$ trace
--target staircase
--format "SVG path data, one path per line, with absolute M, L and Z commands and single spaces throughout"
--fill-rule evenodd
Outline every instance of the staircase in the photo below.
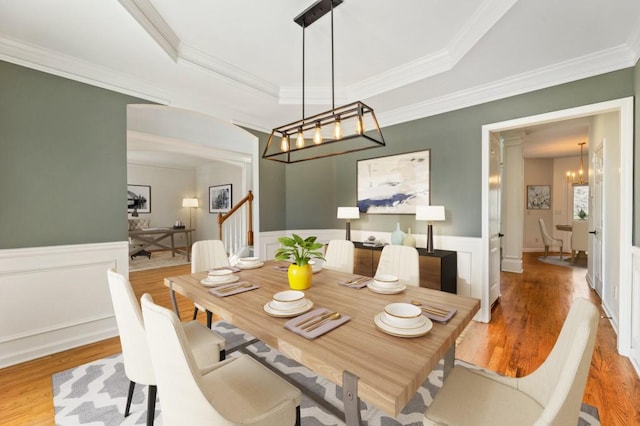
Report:
M 252 208 L 253 196 L 252 191 L 248 191 L 248 194 L 226 213 L 218 213 L 218 233 L 219 237 L 224 243 L 229 255 L 231 263 L 234 264 L 236 259 L 242 257 L 253 256 L 253 213 Z

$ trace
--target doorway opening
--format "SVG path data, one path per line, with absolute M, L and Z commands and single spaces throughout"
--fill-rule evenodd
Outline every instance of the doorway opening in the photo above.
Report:
M 603 289 L 603 307 L 618 330 L 618 351 L 624 355 L 628 354 L 630 346 L 631 308 L 631 270 L 630 265 L 632 225 L 633 124 L 633 98 L 620 99 L 496 123 L 488 124 L 482 127 L 482 168 L 483 172 L 482 197 L 482 242 L 484 247 L 483 272 L 483 287 L 481 315 L 490 320 L 490 288 L 493 281 L 499 281 L 500 271 L 500 262 L 490 261 L 491 241 L 499 237 L 500 227 L 491 231 L 490 224 L 500 220 L 500 209 L 492 205 L 491 191 L 495 191 L 495 181 L 491 179 L 490 166 L 492 134 L 539 124 L 558 122 L 570 119 L 593 116 L 618 111 L 618 141 L 597 137 L 593 139 L 603 144 L 605 151 L 605 165 L 603 179 L 607 180 L 607 187 L 615 188 L 616 196 L 610 200 L 616 204 L 608 204 L 603 215 L 603 228 L 600 232 L 603 236 L 602 264 L 609 266 L 602 271 L 606 285 Z M 604 200 L 610 199 L 604 193 Z

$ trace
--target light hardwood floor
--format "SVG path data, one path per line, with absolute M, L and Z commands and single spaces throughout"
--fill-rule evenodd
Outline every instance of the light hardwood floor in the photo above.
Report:
M 485 324 L 472 322 L 457 345 L 456 357 L 510 376 L 520 376 L 528 374 L 537 368 L 546 357 L 554 343 L 573 299 L 584 296 L 599 304 L 599 298 L 586 284 L 584 270 L 548 265 L 537 261 L 538 254 L 525 254 L 525 272 L 521 274 L 503 273 L 501 277 L 502 298 L 493 310 L 491 323 Z M 51 380 L 51 374 L 121 351 L 117 337 L 0 370 L 0 425 L 54 425 Z M 640 381 L 628 359 L 618 356 L 615 351 L 615 334 L 608 320 L 602 318 L 585 393 L 584 401 L 598 408 L 603 425 L 640 425 Z M 168 292 L 162 283 L 162 277 L 189 273 L 189 265 L 130 273 L 130 278 L 138 297 L 148 291 L 157 303 L 170 307 Z M 190 301 L 179 296 L 180 313 L 184 319 L 190 318 L 194 308 Z M 204 315 L 200 313 L 200 320 L 204 322 Z

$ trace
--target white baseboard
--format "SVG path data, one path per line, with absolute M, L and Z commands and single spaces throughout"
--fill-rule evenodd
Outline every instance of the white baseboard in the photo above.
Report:
M 108 268 L 114 268 L 128 277 L 128 242 L 119 242 L 0 250 L 0 291 L 2 295 L 0 311 L 0 368 L 12 365 L 118 335 L 105 273 Z

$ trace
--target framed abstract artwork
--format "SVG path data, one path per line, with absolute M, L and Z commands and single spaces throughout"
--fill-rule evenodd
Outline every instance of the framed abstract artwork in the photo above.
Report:
M 127 185 L 127 199 L 128 205 L 127 210 L 129 214 L 134 212 L 146 214 L 147 213 L 151 213 L 151 186 L 147 185 Z
M 210 186 L 209 189 L 209 213 L 223 213 L 227 212 L 231 209 L 232 203 L 232 184 L 224 184 L 226 185 Z
M 550 185 L 527 185 L 527 209 L 551 209 L 551 196 Z
M 415 214 L 417 205 L 430 205 L 430 150 L 413 152 L 357 161 L 357 203 L 361 213 L 376 214 Z

